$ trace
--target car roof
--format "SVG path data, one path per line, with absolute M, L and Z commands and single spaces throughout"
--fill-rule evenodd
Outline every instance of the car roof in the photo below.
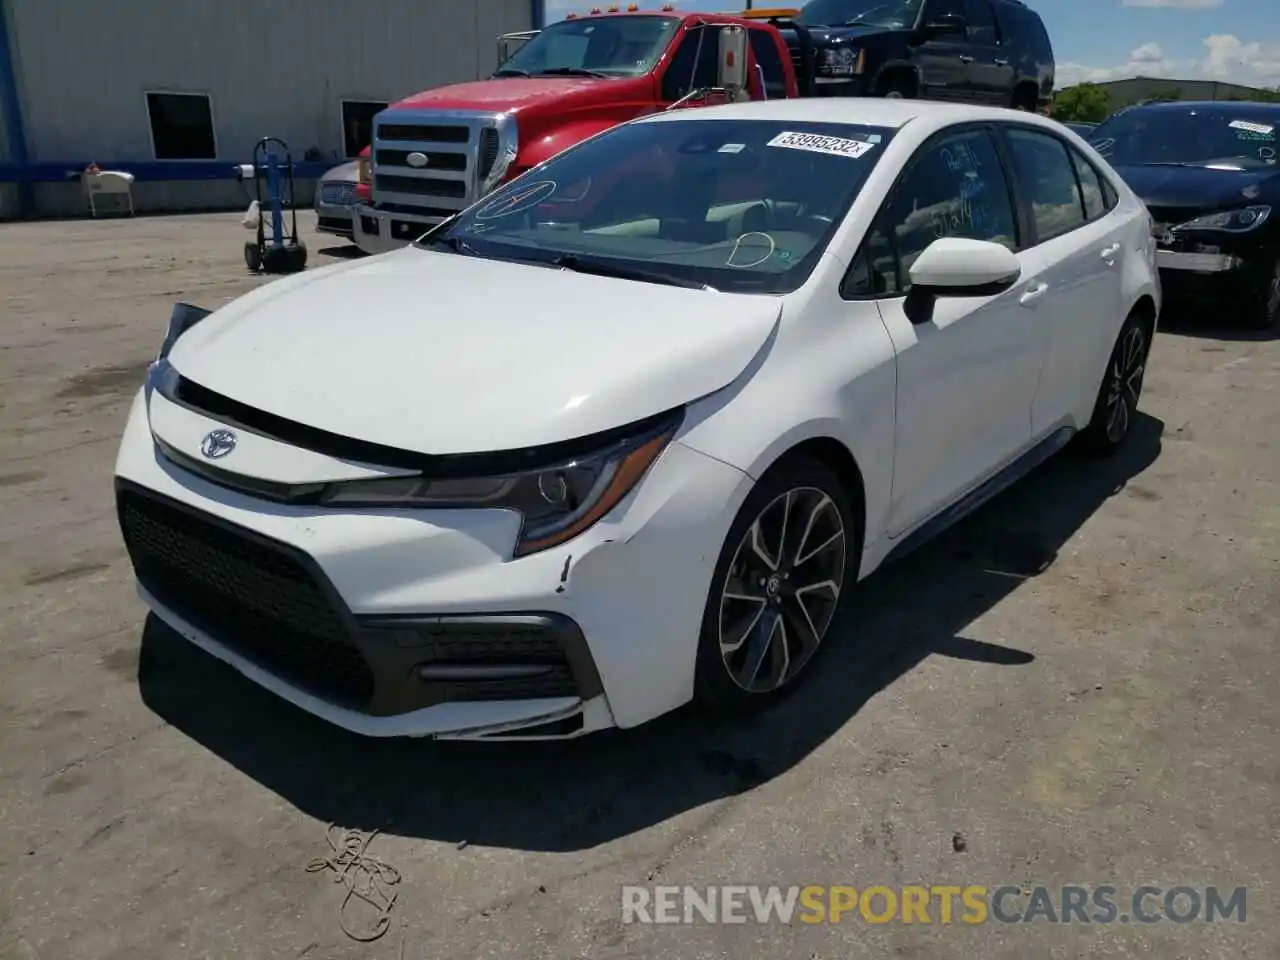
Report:
M 760 100 L 758 101 L 701 108 L 669 110 L 642 118 L 639 122 L 675 122 L 694 119 L 742 119 L 774 121 L 817 122 L 884 127 L 897 130 L 916 120 L 924 121 L 931 127 L 967 122 L 997 121 L 1030 123 L 1060 130 L 1061 125 L 1035 114 L 1003 108 L 916 100 L 845 97 Z

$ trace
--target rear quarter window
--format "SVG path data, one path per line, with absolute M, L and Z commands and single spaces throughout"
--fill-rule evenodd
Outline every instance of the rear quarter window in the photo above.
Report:
M 1052 59 L 1053 52 L 1047 31 L 1039 15 L 1028 8 L 1009 3 L 998 3 L 996 8 L 1000 27 L 1005 43 L 1016 45 L 1038 57 Z

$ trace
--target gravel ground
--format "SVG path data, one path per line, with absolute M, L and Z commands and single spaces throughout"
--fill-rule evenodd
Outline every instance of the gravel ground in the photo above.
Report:
M 1124 455 L 1102 465 L 1063 456 L 919 553 L 869 580 L 847 631 L 804 692 L 753 724 L 715 730 L 682 713 L 642 729 L 547 746 L 364 741 L 299 713 L 155 626 L 146 626 L 114 520 L 110 472 L 125 412 L 176 298 L 215 306 L 255 286 L 241 264 L 238 215 L 7 225 L 0 229 L 0 640 L 6 657 L 0 687 L 0 958 L 575 958 L 731 958 L 1038 957 L 1267 958 L 1280 956 L 1276 887 L 1280 874 L 1280 704 L 1275 649 L 1280 634 L 1279 345 L 1192 317 L 1168 324 L 1153 350 L 1144 414 Z M 1136 886 L 1248 887 L 1246 923 L 871 924 L 852 914 L 838 924 L 623 925 L 619 905 L 623 884 L 767 884 L 1115 886 L 1122 909 Z M 328 823 L 380 834 L 368 850 L 402 874 L 387 936 L 366 945 L 347 938 L 338 925 L 344 888 L 306 865 L 327 854 Z M 349 925 L 367 928 L 377 916 L 359 900 L 348 907 Z M 315 263 L 344 251 L 316 252 L 327 243 L 308 233 Z

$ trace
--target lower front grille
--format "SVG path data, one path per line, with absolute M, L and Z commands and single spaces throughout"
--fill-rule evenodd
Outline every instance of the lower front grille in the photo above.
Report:
M 359 709 L 367 705 L 374 694 L 374 676 L 361 652 L 353 645 L 340 610 L 304 557 L 290 548 L 122 483 L 116 492 L 121 531 L 139 583 L 162 604 L 247 659 L 310 692 L 341 705 Z

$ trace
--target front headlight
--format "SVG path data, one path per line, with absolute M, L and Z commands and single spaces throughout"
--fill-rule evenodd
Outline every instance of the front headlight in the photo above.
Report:
M 357 181 L 360 183 L 371 183 L 372 179 L 371 166 L 371 159 L 367 157 L 361 157 L 357 159 Z
M 861 51 L 850 48 L 823 49 L 819 65 L 820 71 L 827 75 L 850 75 L 857 74 L 862 72 L 863 57 Z
M 331 485 L 321 496 L 321 503 L 328 506 L 499 509 L 520 513 L 522 522 L 514 556 L 525 556 L 559 545 L 587 530 L 612 510 L 637 484 L 673 437 L 680 420 L 673 416 L 633 436 L 609 444 L 594 453 L 550 465 L 504 475 L 462 478 L 407 477 L 345 482 Z
M 1173 231 L 1219 231 L 1241 233 L 1253 230 L 1263 225 L 1268 219 L 1271 213 L 1271 206 L 1251 206 L 1245 208 L 1217 213 L 1199 217 L 1173 227 Z
M 165 360 L 168 356 L 179 337 L 201 320 L 208 316 L 212 311 L 181 302 L 174 305 L 166 333 L 156 358 L 157 362 Z

